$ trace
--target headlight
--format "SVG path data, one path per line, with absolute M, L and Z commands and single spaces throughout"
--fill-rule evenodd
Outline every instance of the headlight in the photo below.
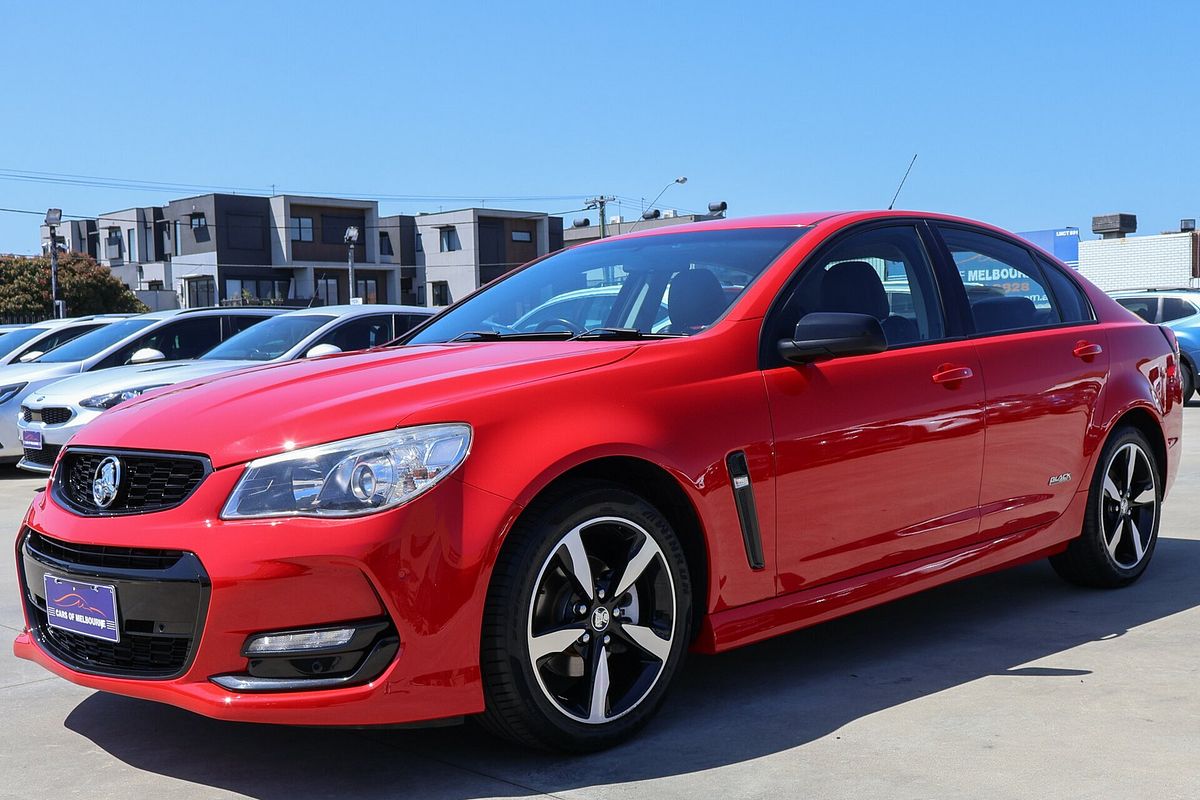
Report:
M 0 404 L 6 403 L 21 392 L 27 385 L 27 383 L 20 383 L 4 386 L 0 386 Z
M 80 405 L 87 408 L 102 410 L 110 409 L 126 401 L 134 398 L 144 393 L 168 384 L 159 384 L 112 392 L 90 397 L 81 401 Z
M 222 510 L 221 518 L 229 519 L 283 516 L 346 517 L 370 514 L 400 505 L 422 494 L 452 472 L 466 458 L 472 438 L 470 425 L 456 423 L 409 427 L 288 452 L 250 462 Z

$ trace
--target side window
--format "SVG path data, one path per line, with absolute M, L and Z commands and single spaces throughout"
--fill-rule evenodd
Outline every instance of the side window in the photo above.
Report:
M 216 346 L 221 340 L 221 318 L 216 316 L 184 319 L 168 323 L 138 338 L 101 361 L 92 369 L 101 369 L 128 364 L 137 351 L 146 348 L 162 351 L 167 361 L 196 358 Z
M 1197 313 L 1197 307 L 1190 302 L 1181 298 L 1169 297 L 1162 297 L 1161 322 L 1167 322 L 1183 318 Z
M 396 327 L 394 333 L 398 336 L 409 331 L 430 317 L 418 314 L 397 314 L 395 317 L 395 323 Z
M 1116 302 L 1128 310 L 1134 313 L 1147 322 L 1154 323 L 1157 317 L 1158 303 L 1158 298 L 1154 297 L 1131 297 L 1129 298 L 1117 298 Z
M 225 317 L 225 322 L 226 330 L 224 338 L 229 338 L 239 333 L 268 318 L 269 317 L 263 316 L 242 314 Z
M 338 347 L 344 352 L 366 349 L 383 344 L 393 338 L 391 315 L 373 315 L 353 319 L 329 332 L 314 344 L 330 344 Z
M 1029 252 L 1022 247 L 989 235 L 957 228 L 939 227 L 965 286 L 975 328 L 978 333 L 996 333 L 1058 324 L 1061 320 L 1058 310 L 1053 306 L 1040 269 Z
M 1057 305 L 1062 322 L 1071 323 L 1092 321 L 1095 317 L 1090 304 L 1081 288 L 1058 267 L 1039 256 L 1038 261 Z
M 14 361 L 18 360 L 27 353 L 36 351 L 45 353 L 76 338 L 81 335 L 101 327 L 100 323 L 95 325 L 85 325 L 67 326 L 50 334 L 33 345 L 27 347 L 19 353 Z
M 844 239 L 806 268 L 788 300 L 770 324 L 771 342 L 791 335 L 796 324 L 804 315 L 814 312 L 846 312 L 870 315 L 879 320 L 890 348 L 941 339 L 945 331 L 942 310 L 930 261 L 917 231 L 908 225 L 870 230 Z

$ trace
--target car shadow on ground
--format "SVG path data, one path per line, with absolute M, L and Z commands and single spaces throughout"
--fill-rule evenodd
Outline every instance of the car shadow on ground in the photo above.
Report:
M 267 800 L 333 796 L 463 798 L 479 795 L 517 796 L 692 773 L 759 758 L 803 745 L 865 716 L 987 676 L 1002 675 L 1016 680 L 1081 681 L 1089 674 L 1086 652 L 1070 662 L 1046 666 L 1031 663 L 1087 643 L 1123 635 L 1130 629 L 1200 605 L 1200 540 L 1160 539 L 1155 560 L 1142 582 L 1118 592 L 1085 590 L 1062 584 L 1044 562 L 983 576 L 724 655 L 692 657 L 658 718 L 633 742 L 598 756 L 566 757 L 529 752 L 492 739 L 473 726 L 420 730 L 326 730 L 220 723 L 166 706 L 96 693 L 72 710 L 64 724 L 122 761 L 139 769 Z

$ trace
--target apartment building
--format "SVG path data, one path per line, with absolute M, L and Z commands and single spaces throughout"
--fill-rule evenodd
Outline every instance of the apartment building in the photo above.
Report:
M 59 248 L 89 253 L 144 299 L 169 294 L 183 308 L 241 302 L 291 302 L 330 305 L 361 298 L 364 302 L 447 305 L 514 267 L 564 246 L 562 220 L 539 212 L 470 208 L 433 214 L 380 216 L 377 201 L 291 195 L 269 197 L 212 193 L 174 200 L 162 206 L 134 207 L 60 225 L 56 236 Z M 350 285 L 348 260 L 353 249 L 354 287 Z M 43 226 L 43 249 L 49 249 L 49 231 Z M 352 244 L 346 240 L 351 230 L 356 238 Z

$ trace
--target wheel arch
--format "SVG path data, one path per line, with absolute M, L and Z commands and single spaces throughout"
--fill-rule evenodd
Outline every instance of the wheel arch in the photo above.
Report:
M 1143 434 L 1149 442 L 1164 485 L 1166 485 L 1169 465 L 1166 438 L 1158 418 L 1149 410 L 1142 406 L 1136 406 L 1127 410 L 1119 416 L 1109 428 L 1105 442 L 1124 427 L 1133 427 Z M 1097 469 L 1101 468 L 1097 460 Z
M 700 513 L 678 477 L 660 465 L 639 457 L 624 455 L 606 455 L 592 458 L 569 467 L 539 485 L 509 527 L 509 531 L 543 498 L 556 493 L 566 485 L 574 482 L 601 481 L 617 485 L 653 505 L 665 516 L 680 539 L 690 575 L 693 595 L 693 637 L 699 632 L 701 621 L 708 607 L 710 558 L 709 547 Z M 501 542 L 497 558 L 503 552 L 509 538 L 507 534 Z

